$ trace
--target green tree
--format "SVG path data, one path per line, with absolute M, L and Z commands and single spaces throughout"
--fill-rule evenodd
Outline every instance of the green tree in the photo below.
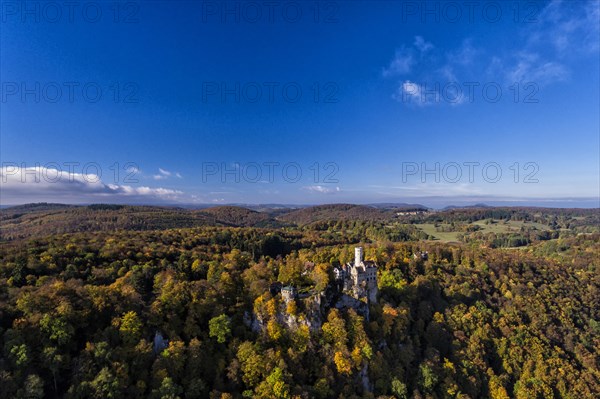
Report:
M 23 389 L 24 391 L 24 397 L 28 399 L 36 399 L 44 397 L 44 383 L 41 377 L 35 374 L 31 374 L 27 376 Z
M 209 333 L 210 337 L 215 337 L 219 343 L 224 343 L 231 334 L 231 325 L 229 317 L 224 314 L 220 314 L 222 315 L 212 318 L 209 322 Z
M 438 377 L 432 368 L 432 367 L 427 364 L 421 364 L 419 371 L 419 385 L 425 392 L 432 393 L 436 386 L 438 382 Z
M 258 353 L 255 347 L 251 342 L 245 341 L 240 345 L 237 353 L 237 357 L 240 363 L 242 372 L 243 372 L 242 379 L 247 386 L 253 388 L 259 384 L 263 374 L 265 366 L 263 357 Z
M 49 339 L 56 341 L 59 345 L 63 345 L 69 343 L 74 332 L 74 328 L 68 323 L 60 317 L 54 316 L 49 315 L 51 314 L 45 314 L 40 321 L 40 325 L 43 331 L 49 334 Z
M 20 368 L 22 367 L 24 368 L 29 362 L 28 349 L 26 344 L 14 345 L 10 350 L 10 354 L 16 366 Z
M 124 342 L 129 345 L 133 345 L 137 343 L 141 337 L 142 327 L 142 323 L 137 313 L 133 311 L 128 311 L 130 312 L 125 313 L 121 319 L 119 331 Z
M 93 391 L 94 397 L 100 399 L 108 398 L 110 399 L 114 398 L 118 398 L 122 396 L 119 389 L 119 382 L 115 375 L 112 373 L 108 367 L 103 367 L 91 383 L 90 385 Z
M 155 397 L 161 399 L 180 399 L 180 395 L 183 391 L 181 387 L 175 383 L 170 377 L 166 377 L 162 380 L 161 385 L 158 389 L 153 391 Z
M 285 382 L 283 370 L 279 367 L 275 367 L 272 372 L 272 373 L 268 375 L 266 379 L 257 389 L 257 393 L 262 397 L 271 397 L 279 399 L 286 399 L 290 398 L 290 389 L 289 385 Z
M 408 390 L 406 384 L 401 381 L 397 378 L 393 378 L 391 384 L 392 393 L 399 399 L 408 399 Z

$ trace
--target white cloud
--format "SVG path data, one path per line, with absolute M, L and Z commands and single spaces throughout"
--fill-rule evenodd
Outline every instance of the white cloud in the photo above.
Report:
M 414 58 L 412 50 L 402 47 L 396 51 L 394 59 L 391 61 L 389 66 L 383 70 L 382 74 L 384 78 L 392 77 L 409 73 L 414 63 Z
M 597 54 L 600 49 L 600 1 L 587 1 L 589 2 L 553 0 L 548 3 L 535 15 L 521 16 L 535 19 L 520 25 L 515 35 L 522 39 L 510 42 L 506 48 L 485 47 L 471 38 L 465 38 L 459 45 L 443 50 L 428 42 L 421 36 L 416 36 L 412 46 L 402 45 L 396 52 L 393 61 L 383 71 L 383 78 L 401 77 L 392 96 L 396 101 L 421 105 L 429 105 L 435 103 L 446 103 L 450 105 L 465 104 L 467 98 L 466 89 L 456 98 L 450 93 L 444 93 L 442 88 L 456 84 L 464 88 L 465 82 L 476 82 L 482 85 L 493 82 L 500 85 L 506 91 L 516 83 L 526 84 L 533 83 L 539 88 L 555 83 L 568 81 L 574 64 Z M 437 97 L 431 91 L 437 84 L 442 90 Z
M 340 187 L 334 187 L 336 188 L 331 187 L 327 187 L 320 185 L 314 185 L 310 186 L 303 187 L 303 190 L 304 189 L 311 192 L 325 194 L 333 194 L 337 193 L 341 191 Z
M 154 188 L 145 186 L 136 187 L 125 185 L 106 183 L 102 181 L 101 177 L 93 174 L 87 175 L 49 168 L 41 167 L 34 167 L 22 168 L 14 166 L 5 166 L 0 169 L 0 185 L 2 192 L 2 201 L 6 203 L 51 202 L 85 203 L 102 201 L 121 202 L 154 202 L 177 201 L 181 199 L 184 193 L 180 191 L 159 187 Z
M 438 72 L 449 82 L 457 82 L 457 80 L 454 69 L 450 64 L 446 64 L 440 68 Z
M 136 166 L 128 166 L 126 170 L 128 173 L 132 174 L 136 174 L 141 173 L 141 170 Z
M 597 53 L 600 47 L 600 2 L 596 1 L 584 2 L 553 0 L 536 17 L 536 22 L 531 24 L 522 34 L 527 37 L 527 42 L 514 57 L 508 57 L 508 61 L 503 63 L 507 66 L 505 73 L 509 84 L 520 82 L 532 82 L 542 86 L 553 83 L 567 80 L 570 74 L 569 66 L 576 58 Z
M 560 63 L 552 61 L 540 61 L 539 55 L 532 53 L 522 52 L 518 58 L 517 64 L 507 72 L 507 80 L 511 83 L 517 83 L 532 82 L 542 86 L 559 81 L 565 81 L 569 74 L 567 68 Z
M 542 10 L 537 18 L 537 23 L 533 25 L 530 35 L 529 45 L 534 46 L 551 44 L 560 56 L 571 56 L 575 53 L 593 53 L 598 51 L 600 46 L 600 2 L 596 1 L 579 2 L 571 1 L 553 0 Z
M 470 70 L 480 51 L 473 46 L 471 38 L 464 40 L 458 49 L 444 53 L 420 36 L 416 36 L 413 45 L 415 49 L 408 49 L 404 46 L 396 52 L 396 56 L 388 68 L 384 70 L 383 76 L 387 78 L 410 73 L 414 68 L 416 77 L 421 79 L 420 83 L 415 83 L 415 77 L 398 82 L 397 90 L 392 94 L 392 98 L 399 102 L 423 106 L 442 103 L 442 94 L 449 96 L 443 101 L 451 105 L 458 105 L 465 102 L 465 95 L 461 86 L 462 82 L 457 79 L 457 72 L 470 76 L 468 80 L 472 80 L 472 74 Z
M 429 42 L 426 42 L 424 38 L 420 36 L 416 36 L 415 38 L 414 45 L 421 53 L 425 53 L 434 48 L 433 44 Z
M 409 47 L 403 46 L 396 50 L 395 55 L 388 67 L 383 69 L 382 74 L 383 78 L 388 78 L 407 74 L 411 72 L 418 59 L 420 60 L 424 58 L 428 52 L 434 48 L 433 44 L 426 41 L 422 36 L 416 36 L 413 44 L 413 48 Z
M 158 180 L 162 180 L 167 179 L 173 175 L 181 180 L 182 176 L 179 172 L 172 172 L 165 169 L 159 168 L 158 167 L 159 173 L 154 175 L 153 174 L 153 179 Z
M 392 95 L 392 96 L 396 101 L 408 104 L 414 104 L 420 106 L 425 106 L 434 104 L 440 102 L 440 95 L 439 90 L 435 90 L 427 91 L 427 87 L 408 80 L 406 80 L 399 85 L 397 92 Z
M 472 39 L 469 38 L 464 40 L 459 48 L 448 53 L 447 58 L 449 64 L 456 64 L 464 66 L 467 66 L 473 63 L 480 51 L 474 47 L 472 43 Z

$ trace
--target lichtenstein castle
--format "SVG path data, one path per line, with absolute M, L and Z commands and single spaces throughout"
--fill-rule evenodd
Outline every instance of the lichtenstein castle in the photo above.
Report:
M 376 302 L 378 290 L 377 281 L 377 265 L 372 261 L 363 261 L 363 247 L 355 247 L 355 257 L 354 262 L 350 262 L 340 267 L 335 267 L 334 270 L 336 281 L 343 290 L 350 293 L 357 299 L 366 298 L 371 302 Z

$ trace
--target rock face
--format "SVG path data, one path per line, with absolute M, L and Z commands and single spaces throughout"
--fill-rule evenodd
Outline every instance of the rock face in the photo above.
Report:
M 287 312 L 287 305 L 290 301 L 290 299 L 281 303 L 280 307 L 275 316 L 276 321 L 289 329 L 295 329 L 303 325 L 307 326 L 312 331 L 317 331 L 321 329 L 324 318 L 321 307 L 321 303 L 322 299 L 321 294 L 314 294 L 302 299 L 294 299 L 298 302 L 302 302 L 303 311 L 297 315 L 293 315 Z M 261 319 L 259 315 L 246 311 L 243 320 L 244 324 L 253 331 L 258 333 L 266 328 L 266 321 Z
M 353 309 L 360 315 L 364 317 L 366 321 L 369 321 L 369 307 L 367 303 L 346 294 L 339 295 L 339 299 L 335 302 L 334 307 L 341 310 L 344 309 Z
M 368 364 L 369 363 L 365 362 L 363 367 L 360 372 L 359 377 L 363 386 L 363 389 L 367 392 L 372 392 L 372 388 L 373 388 L 369 378 L 368 371 Z
M 153 350 L 154 354 L 158 354 L 168 347 L 168 340 L 164 338 L 160 332 L 156 330 L 155 335 L 153 342 Z
M 251 329 L 252 331 L 257 333 L 261 331 L 264 327 L 262 320 L 259 320 L 254 314 L 247 311 L 245 311 L 244 314 L 243 321 L 246 326 L 247 327 Z
M 305 299 L 304 300 L 306 319 L 306 324 L 312 331 L 316 331 L 321 329 L 324 319 L 323 315 L 322 302 L 322 293 L 316 293 Z
M 279 310 L 275 316 L 278 323 L 290 329 L 295 329 L 302 325 L 306 326 L 312 331 L 319 331 L 330 309 L 334 308 L 342 310 L 353 309 L 367 321 L 369 321 L 369 306 L 366 301 L 357 299 L 347 294 L 330 287 L 325 291 L 318 293 L 314 293 L 301 299 L 295 299 L 302 309 L 299 315 L 293 315 L 288 313 L 286 307 L 289 300 L 282 303 Z M 266 322 L 256 315 L 247 311 L 244 316 L 244 324 L 255 332 L 259 332 L 266 328 Z
M 304 289 L 300 291 L 295 286 L 284 286 L 278 282 L 271 284 L 269 288 L 271 296 L 281 295 L 282 303 L 274 317 L 278 323 L 292 329 L 305 325 L 312 331 L 319 331 L 330 309 L 335 308 L 341 310 L 353 309 L 367 321 L 369 321 L 369 304 L 377 302 L 378 289 L 377 280 L 377 265 L 372 261 L 364 261 L 363 256 L 363 247 L 355 247 L 355 261 L 334 268 L 335 280 L 330 283 L 324 291 L 318 292 Z M 266 322 L 257 315 L 247 313 L 244 317 L 244 323 L 255 332 L 259 332 L 265 328 Z M 300 309 L 300 314 L 292 314 L 288 313 L 289 306 Z M 314 268 L 314 263 L 308 262 L 306 268 Z

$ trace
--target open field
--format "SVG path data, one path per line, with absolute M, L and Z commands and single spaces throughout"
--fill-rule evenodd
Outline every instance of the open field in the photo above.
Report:
M 540 223 L 533 222 L 513 221 L 504 221 L 492 220 L 492 223 L 486 224 L 490 219 L 470 223 L 473 225 L 478 225 L 486 232 L 504 233 L 509 232 L 517 232 L 523 227 L 533 227 L 539 230 L 544 231 L 551 230 L 550 226 Z
M 435 239 L 444 242 L 449 242 L 458 241 L 458 236 L 459 232 L 440 232 L 436 231 L 436 228 L 433 223 L 428 223 L 424 224 L 415 224 L 416 228 L 417 227 L 429 235 L 435 237 Z
M 550 230 L 549 226 L 541 223 L 517 221 L 502 221 L 487 219 L 467 224 L 480 226 L 480 231 L 486 233 L 494 233 L 498 234 L 505 233 L 518 233 L 522 227 L 535 228 L 542 231 Z M 437 229 L 433 223 L 426 223 L 414 225 L 427 234 L 442 242 L 449 242 L 458 241 L 458 236 L 461 232 L 460 231 L 444 232 L 437 231 Z M 440 227 L 448 227 L 448 224 L 439 224 Z

